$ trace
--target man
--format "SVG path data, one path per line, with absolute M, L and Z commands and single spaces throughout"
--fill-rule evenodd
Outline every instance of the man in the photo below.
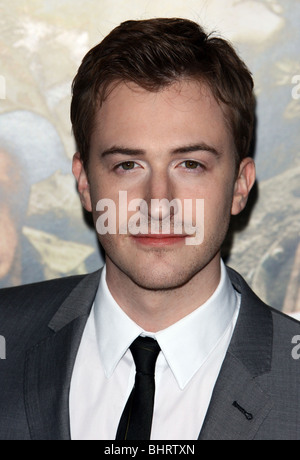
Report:
M 106 260 L 104 270 L 92 274 L 1 291 L 0 333 L 6 338 L 7 360 L 1 362 L 0 435 L 1 439 L 170 439 L 299 439 L 299 364 L 292 356 L 292 341 L 300 332 L 299 323 L 264 305 L 235 271 L 226 268 L 221 260 L 220 249 L 228 229 L 230 217 L 243 211 L 255 179 L 255 166 L 248 154 L 252 133 L 254 101 L 252 77 L 227 41 L 206 35 L 198 24 L 182 19 L 156 19 L 143 21 L 128 21 L 120 25 L 85 57 L 74 81 L 71 117 L 78 150 L 74 157 L 73 169 L 83 207 L 92 213 Z

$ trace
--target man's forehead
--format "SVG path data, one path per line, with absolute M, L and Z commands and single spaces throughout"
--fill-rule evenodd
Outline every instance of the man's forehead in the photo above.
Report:
M 102 104 L 95 113 L 92 135 L 96 132 L 105 136 L 109 130 L 114 133 L 123 126 L 126 130 L 131 126 L 135 131 L 136 136 L 147 123 L 150 130 L 158 122 L 162 128 L 168 128 L 178 130 L 180 125 L 194 126 L 196 118 L 212 118 L 214 123 L 218 123 L 220 127 L 226 123 L 223 110 L 220 103 L 216 99 L 208 84 L 191 78 L 184 78 L 186 79 L 177 80 L 155 91 L 149 90 L 132 82 L 123 82 L 115 83 Z
M 216 100 L 208 83 L 191 78 L 185 78 L 180 80 L 176 80 L 171 84 L 156 91 L 150 91 L 132 82 L 121 82 L 115 83 L 100 109 L 96 113 L 92 138 L 97 139 L 105 144 L 105 148 L 111 147 L 111 142 L 122 133 L 128 141 L 129 134 L 133 132 L 135 141 L 146 130 L 142 129 L 146 126 L 149 133 L 156 127 L 156 136 L 161 135 L 160 140 L 168 136 L 168 133 L 175 131 L 178 143 L 186 145 L 188 136 L 197 134 L 197 139 L 189 139 L 189 142 L 195 143 L 203 134 L 203 127 L 206 137 L 223 137 L 225 130 L 229 134 L 231 144 L 233 140 L 231 129 L 229 125 L 225 107 Z M 205 118 L 207 120 L 202 127 L 202 134 L 199 127 Z M 214 136 L 211 132 L 213 124 L 219 128 L 213 130 Z M 157 123 L 160 127 L 162 132 L 157 129 Z M 153 123 L 148 124 L 152 118 Z M 207 123 L 212 126 L 207 127 Z

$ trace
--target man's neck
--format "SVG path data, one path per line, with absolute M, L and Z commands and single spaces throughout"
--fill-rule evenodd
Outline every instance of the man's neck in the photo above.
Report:
M 132 320 L 146 331 L 153 332 L 157 332 L 166 328 L 177 322 L 191 313 L 206 302 L 212 295 L 217 288 L 220 281 L 221 271 L 219 253 L 213 260 L 194 276 L 184 285 L 174 289 L 162 290 L 157 291 L 153 290 L 144 289 L 137 285 L 125 274 L 109 261 L 107 261 L 106 270 L 106 279 L 108 287 L 112 295 L 115 300 L 123 310 Z

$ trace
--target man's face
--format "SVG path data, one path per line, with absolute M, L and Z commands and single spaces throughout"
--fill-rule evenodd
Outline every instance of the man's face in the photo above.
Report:
M 95 208 L 99 200 L 110 198 L 116 204 L 117 230 L 119 227 L 119 191 L 126 192 L 128 202 L 134 199 L 143 199 L 149 206 L 149 235 L 115 234 L 98 235 L 106 254 L 107 277 L 126 277 L 141 287 L 152 290 L 176 288 L 186 283 L 210 263 L 218 260 L 220 249 L 227 232 L 231 213 L 238 213 L 243 207 L 236 194 L 239 189 L 236 179 L 234 143 L 222 110 L 207 87 L 194 81 L 181 81 L 158 92 L 149 92 L 133 84 L 120 83 L 110 94 L 97 114 L 91 144 L 88 177 L 83 168 L 78 155 L 74 157 L 73 171 L 77 179 L 82 201 L 86 209 L 93 212 L 95 223 L 99 215 Z M 183 205 L 185 198 L 196 204 L 196 199 L 204 199 L 204 241 L 200 244 L 186 245 L 185 233 L 174 238 L 174 213 L 168 212 L 171 223 L 170 234 L 151 238 L 151 224 L 153 220 L 162 223 L 168 213 L 163 209 L 150 208 L 153 199 L 179 200 Z M 192 220 L 196 224 L 196 209 L 193 205 Z M 125 214 L 128 222 L 134 213 L 130 211 Z

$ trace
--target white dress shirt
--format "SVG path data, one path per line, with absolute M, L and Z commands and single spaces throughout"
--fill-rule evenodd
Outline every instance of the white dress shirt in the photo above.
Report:
M 240 295 L 234 290 L 223 262 L 221 262 L 221 279 L 217 289 L 208 301 L 186 317 L 166 329 L 153 334 L 145 331 L 130 319 L 113 299 L 106 282 L 106 271 L 104 267 L 95 301 L 86 325 L 76 360 L 71 383 L 70 396 L 70 409 L 71 439 L 76 440 L 114 440 L 121 415 L 134 383 L 135 375 L 135 367 L 129 346 L 141 333 L 156 338 L 161 348 L 156 364 L 155 377 L 156 386 L 151 440 L 197 440 L 211 399 L 212 393 L 234 330 L 240 306 Z

